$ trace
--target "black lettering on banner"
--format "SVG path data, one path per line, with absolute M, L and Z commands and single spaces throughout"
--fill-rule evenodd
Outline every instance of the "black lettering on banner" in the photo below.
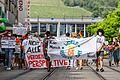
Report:
M 40 42 L 36 41 L 29 40 L 29 44 L 35 46 L 35 45 L 39 45 L 39 43 Z
M 50 43 L 51 44 L 57 44 L 57 42 L 51 40 Z
M 50 48 L 55 49 L 60 49 L 60 46 L 58 46 L 50 45 Z
M 28 48 L 26 53 L 32 53 L 30 52 L 34 53 L 41 52 L 41 46 L 37 46 L 35 47 L 30 47 Z
M 23 11 L 23 1 L 21 0 L 19 0 L 19 11 Z

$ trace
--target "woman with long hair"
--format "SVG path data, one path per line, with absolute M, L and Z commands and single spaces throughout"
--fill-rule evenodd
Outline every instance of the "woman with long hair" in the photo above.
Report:
M 113 56 L 115 65 L 118 67 L 119 65 L 119 51 L 120 45 L 119 41 L 117 37 L 113 38 L 112 46 L 113 44 L 115 47 L 113 51 Z

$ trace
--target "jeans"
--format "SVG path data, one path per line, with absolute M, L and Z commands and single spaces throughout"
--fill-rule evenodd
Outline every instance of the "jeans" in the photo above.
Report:
M 113 55 L 113 52 L 109 52 L 109 60 L 111 63 L 114 58 Z
M 13 53 L 13 49 L 9 48 L 6 48 L 5 51 L 5 66 L 9 67 L 9 69 L 12 65 L 12 59 Z

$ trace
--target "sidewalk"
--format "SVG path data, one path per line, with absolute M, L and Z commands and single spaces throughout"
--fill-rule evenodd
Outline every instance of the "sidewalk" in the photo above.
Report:
M 4 71 L 0 72 L 0 80 L 10 80 L 14 77 L 28 70 L 12 70 L 10 71 Z
M 0 72 L 1 72 L 5 70 L 4 67 L 3 63 L 0 63 Z

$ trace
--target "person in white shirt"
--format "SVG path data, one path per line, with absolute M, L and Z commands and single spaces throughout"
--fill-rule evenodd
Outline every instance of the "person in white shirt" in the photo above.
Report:
M 104 50 L 103 48 L 105 44 L 105 37 L 102 35 L 104 35 L 104 31 L 101 29 L 100 28 L 97 32 L 97 37 L 96 35 L 97 41 L 97 49 L 96 56 L 97 54 L 96 65 L 96 71 L 99 71 L 99 62 L 100 64 L 100 71 L 103 72 L 104 72 L 103 66 L 103 62 Z
M 29 32 L 27 35 L 26 33 L 26 39 L 23 40 L 22 45 L 22 58 L 21 56 L 22 60 L 23 64 L 24 62 L 24 69 L 27 69 L 27 63 L 25 57 L 25 47 L 29 44 L 29 40 L 28 40 L 30 36 Z

